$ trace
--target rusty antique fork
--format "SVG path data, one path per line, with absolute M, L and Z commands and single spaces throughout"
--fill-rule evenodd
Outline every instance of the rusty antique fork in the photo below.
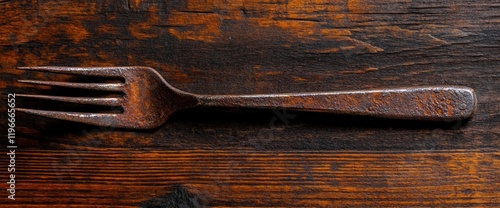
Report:
M 181 91 L 168 84 L 154 69 L 146 67 L 95 67 L 89 68 L 44 66 L 46 67 L 22 67 L 18 69 L 91 76 L 123 78 L 124 83 L 82 83 L 24 80 L 18 82 L 44 85 L 118 92 L 123 92 L 123 98 L 98 98 L 51 96 L 18 94 L 18 96 L 83 104 L 88 104 L 108 106 L 122 106 L 123 112 L 119 113 L 91 113 L 52 111 L 18 108 L 19 111 L 47 117 L 96 125 L 121 128 L 148 129 L 157 127 L 163 124 L 172 113 L 181 109 L 199 106 L 234 107 L 265 108 L 282 108 L 305 111 L 312 111 L 371 116 L 388 118 L 401 119 L 440 121 L 447 121 L 465 119 L 471 117 L 476 108 L 476 98 L 473 89 L 467 87 L 453 86 L 410 87 L 404 88 L 326 92 L 243 95 L 199 95 Z

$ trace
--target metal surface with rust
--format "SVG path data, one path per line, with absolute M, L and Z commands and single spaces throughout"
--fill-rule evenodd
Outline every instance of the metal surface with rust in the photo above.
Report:
M 235 95 L 200 96 L 203 105 L 213 106 L 236 107 L 244 107 L 266 108 L 279 107 L 296 110 L 324 112 L 382 117 L 387 118 L 421 120 L 444 121 L 457 120 L 469 118 L 474 113 L 476 100 L 473 89 L 467 87 L 455 86 L 435 86 L 431 87 L 413 87 L 393 89 L 366 90 L 354 91 L 303 93 L 233 96 Z
M 154 69 L 146 67 L 94 67 L 90 68 L 72 67 L 23 67 L 19 69 L 90 76 L 111 77 L 117 77 L 125 79 L 124 83 L 77 83 L 23 80 L 18 81 L 25 83 L 108 91 L 123 92 L 124 96 L 120 98 L 80 98 L 56 96 L 30 95 L 21 94 L 17 96 L 76 103 L 123 107 L 123 113 L 90 113 L 51 111 L 18 108 L 19 111 L 47 117 L 104 126 L 111 126 L 121 128 L 148 129 L 158 127 L 164 123 L 172 113 L 181 109 L 199 106 L 263 108 L 284 108 L 296 110 L 372 116 L 388 118 L 439 121 L 445 121 L 466 119 L 472 116 L 476 107 L 476 98 L 473 89 L 467 87 L 453 86 L 411 87 L 406 88 L 329 92 L 299 93 L 248 95 L 197 95 L 181 91 L 168 84 Z

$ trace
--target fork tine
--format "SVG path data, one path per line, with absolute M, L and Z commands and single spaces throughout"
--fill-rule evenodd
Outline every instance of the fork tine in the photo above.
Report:
M 49 81 L 29 80 L 18 80 L 18 82 L 23 83 L 34 84 L 52 86 L 64 87 L 73 88 L 87 89 L 94 90 L 117 91 L 122 91 L 124 84 L 120 83 L 81 83 L 61 82 Z
M 38 95 L 22 94 L 16 94 L 16 96 L 23 97 L 40 99 L 56 101 L 68 102 L 72 103 L 85 104 L 97 105 L 110 106 L 120 106 L 123 100 L 120 98 L 98 98 L 80 97 L 76 97 L 56 96 Z
M 59 119 L 64 120 L 76 122 L 80 122 L 94 125 L 105 126 L 120 127 L 118 120 L 119 114 L 101 113 L 87 113 L 73 112 L 53 111 L 39 110 L 20 108 L 16 108 L 17 111 L 24 112 L 30 114 L 51 118 Z
M 36 67 L 18 67 L 19 70 L 23 70 L 38 71 L 45 72 L 60 73 L 76 75 L 92 76 L 111 77 L 121 77 L 122 73 L 122 67 L 71 67 L 49 66 L 38 66 Z

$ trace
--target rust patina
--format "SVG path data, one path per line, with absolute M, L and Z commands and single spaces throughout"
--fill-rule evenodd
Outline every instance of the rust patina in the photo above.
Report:
M 21 94 L 17 96 L 86 104 L 91 104 L 123 107 L 123 113 L 90 113 L 51 111 L 19 108 L 16 110 L 32 114 L 53 118 L 104 126 L 111 126 L 121 128 L 146 129 L 158 127 L 164 123 L 172 113 L 182 109 L 200 106 L 205 106 L 239 108 L 284 108 L 296 110 L 371 116 L 396 119 L 426 120 L 433 121 L 446 121 L 466 119 L 472 116 L 476 107 L 476 97 L 473 89 L 460 86 L 436 86 L 365 90 L 326 92 L 267 94 L 245 95 L 199 95 L 181 91 L 168 84 L 155 69 L 147 67 L 93 67 L 89 68 L 73 67 L 23 67 L 19 69 L 80 75 L 124 78 L 124 83 L 77 83 L 25 80 L 18 80 L 25 83 L 98 90 L 118 92 L 123 92 L 123 97 L 115 98 L 82 98 L 55 96 L 31 95 Z

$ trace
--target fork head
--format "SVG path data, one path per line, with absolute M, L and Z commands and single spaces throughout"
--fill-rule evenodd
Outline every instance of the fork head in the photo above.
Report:
M 15 109 L 19 111 L 46 117 L 78 122 L 102 126 L 121 128 L 146 129 L 156 128 L 164 123 L 171 114 L 178 110 L 196 106 L 198 102 L 196 98 L 191 94 L 178 90 L 167 83 L 158 72 L 151 68 L 146 67 L 64 67 L 44 66 L 46 67 L 20 67 L 21 70 L 28 70 L 88 76 L 94 76 L 125 79 L 124 83 L 83 83 L 61 82 L 26 80 L 19 80 L 19 82 L 25 83 L 96 90 L 117 92 L 121 92 L 125 95 L 119 98 L 100 98 L 51 96 L 18 94 L 17 96 L 84 104 L 88 104 L 110 106 L 120 106 L 124 109 L 122 113 L 92 113 L 53 111 L 19 108 Z

